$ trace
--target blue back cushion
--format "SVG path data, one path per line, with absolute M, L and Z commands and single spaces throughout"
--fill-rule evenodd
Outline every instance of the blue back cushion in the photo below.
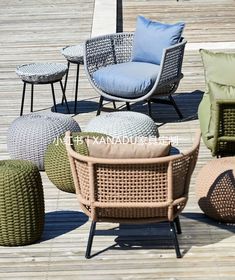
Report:
M 164 24 L 159 22 L 155 22 L 148 19 L 142 16 L 138 16 L 137 21 L 136 28 L 133 45 L 132 57 L 132 61 L 146 62 L 150 63 L 159 64 L 161 63 L 162 54 L 164 49 L 169 47 L 179 42 L 185 25 L 183 22 L 181 22 L 174 24 Z
M 126 98 L 137 98 L 142 96 L 146 94 L 153 86 L 157 78 L 159 71 L 159 65 L 149 63 L 137 62 L 126 62 L 128 63 L 123 63 L 112 65 L 105 67 L 101 68 L 93 73 L 93 78 L 98 87 L 105 92 L 114 96 Z

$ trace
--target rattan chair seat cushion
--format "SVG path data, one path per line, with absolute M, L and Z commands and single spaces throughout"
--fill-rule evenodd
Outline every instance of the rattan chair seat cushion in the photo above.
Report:
M 77 45 L 71 46 L 67 46 L 62 49 L 61 52 L 68 61 L 75 63 L 83 64 L 84 62 L 84 58 L 83 60 L 84 54 L 84 44 L 79 44 Z
M 103 114 L 92 119 L 86 126 L 84 131 L 91 132 L 95 132 L 102 133 L 108 135 L 112 137 L 145 137 L 158 136 L 158 130 L 156 125 L 151 118 L 144 114 L 133 112 L 114 112 L 107 114 Z
M 200 170 L 196 182 L 196 191 L 199 205 L 202 211 L 208 216 L 216 220 L 223 222 L 229 222 L 235 223 L 235 161 L 235 157 L 224 157 L 226 158 L 215 159 L 211 161 Z
M 34 83 L 48 83 L 57 81 L 61 80 L 64 75 L 65 75 L 67 71 L 67 67 L 65 64 L 57 63 L 33 63 L 29 64 L 26 64 L 18 66 L 16 70 L 16 74 L 24 81 Z
M 71 193 L 75 193 L 75 189 L 67 153 L 64 141 L 63 140 L 65 135 L 61 135 L 58 142 L 52 142 L 48 147 L 45 156 L 45 170 L 50 181 L 59 189 L 65 192 Z M 72 135 L 72 141 L 74 150 L 79 153 L 83 155 L 89 155 L 87 144 L 83 141 L 83 137 L 106 137 L 106 135 L 97 133 L 78 132 L 78 133 L 74 132 Z
M 44 224 L 44 202 L 43 189 L 40 174 L 37 167 L 28 161 L 18 160 L 5 160 L 0 162 L 0 246 L 16 246 L 29 244 L 38 240 L 42 235 Z
M 48 112 L 46 113 L 34 113 L 22 116 L 17 118 L 11 125 L 8 131 L 7 139 L 7 143 L 8 151 L 12 159 L 22 159 L 29 160 L 33 162 L 37 165 L 40 170 L 44 170 L 44 155 L 48 145 L 57 137 L 64 133 L 68 130 L 73 131 L 80 131 L 80 128 L 77 122 L 69 116 L 57 113 Z
M 93 77 L 98 87 L 102 90 L 112 95 L 127 98 L 136 98 L 144 95 L 151 90 L 157 78 L 159 72 L 160 66 L 155 64 L 150 63 L 138 62 L 128 62 L 126 63 L 121 63 L 107 66 L 100 69 L 94 72 Z

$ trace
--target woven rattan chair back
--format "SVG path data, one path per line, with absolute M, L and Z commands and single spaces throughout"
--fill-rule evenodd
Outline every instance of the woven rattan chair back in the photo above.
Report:
M 212 155 L 215 156 L 228 156 L 235 155 L 235 101 L 233 100 L 229 101 L 221 100 L 222 101 L 217 101 L 216 106 L 217 106 L 216 110 L 215 123 L 215 130 L 212 149 Z
M 128 103 L 131 102 L 148 101 L 149 109 L 149 113 L 151 116 L 151 102 L 161 102 L 161 99 L 157 99 L 158 97 L 165 96 L 169 97 L 169 100 L 164 98 L 164 103 L 170 104 L 174 106 L 181 119 L 183 117 L 171 96 L 177 90 L 180 80 L 184 77 L 181 72 L 186 40 L 181 42 L 168 48 L 164 49 L 160 66 L 160 70 L 154 85 L 145 95 L 137 98 L 127 98 L 114 96 L 102 91 L 93 78 L 93 73 L 102 67 L 106 67 L 106 66 L 120 63 L 129 62 L 131 59 L 134 34 L 132 33 L 116 33 L 114 34 L 106 35 L 88 39 L 85 44 L 84 65 L 87 76 L 91 84 L 101 97 L 100 104 L 97 114 L 99 114 L 104 98 L 113 101 L 123 101 Z
M 196 164 L 199 147 L 200 136 L 197 136 L 196 142 L 190 151 L 186 153 L 167 157 L 146 159 L 106 159 L 83 156 L 77 153 L 68 144 L 67 146 L 72 172 L 78 198 L 83 210 L 93 221 L 102 221 L 135 223 L 165 221 L 173 221 L 176 216 L 182 211 L 186 204 L 188 196 L 188 191 L 191 175 Z

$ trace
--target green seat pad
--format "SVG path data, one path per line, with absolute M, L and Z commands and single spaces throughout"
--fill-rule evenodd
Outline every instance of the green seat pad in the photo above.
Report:
M 75 187 L 74 185 L 66 148 L 64 141 L 64 134 L 63 134 L 49 145 L 46 152 L 44 161 L 46 174 L 52 183 L 59 189 L 63 191 L 71 193 L 75 193 Z M 104 137 L 108 137 L 105 135 L 100 133 L 90 132 L 74 132 L 72 134 L 71 141 L 73 149 L 77 152 L 88 157 L 89 153 L 86 143 L 83 140 L 84 137 L 97 137 L 99 138 Z

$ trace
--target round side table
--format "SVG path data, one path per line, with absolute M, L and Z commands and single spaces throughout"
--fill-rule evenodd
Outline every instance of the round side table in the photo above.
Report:
M 65 93 L 65 89 L 63 88 L 62 79 L 65 74 L 66 74 L 67 70 L 67 66 L 63 64 L 59 63 L 32 63 L 30 64 L 26 64 L 18 66 L 16 70 L 16 74 L 20 77 L 23 82 L 23 89 L 21 107 L 20 115 L 22 116 L 23 112 L 24 103 L 26 87 L 27 84 L 31 84 L 31 104 L 30 111 L 33 112 L 33 107 L 34 85 L 37 84 L 50 84 L 51 86 L 54 107 L 55 113 L 57 111 L 54 88 L 54 83 L 59 82 L 62 90 L 62 95 L 66 105 L 68 113 L 70 113 Z
M 80 44 L 72 46 L 67 46 L 62 49 L 61 52 L 63 55 L 67 60 L 67 64 L 68 70 L 65 78 L 64 87 L 65 92 L 66 90 L 68 77 L 70 65 L 71 63 L 77 65 L 76 79 L 75 94 L 74 114 L 76 114 L 77 108 L 77 103 L 78 89 L 79 73 L 79 69 L 81 64 L 84 64 L 84 58 L 83 60 L 84 54 L 84 44 Z M 64 99 L 63 97 L 62 102 L 63 104 Z
M 204 213 L 208 216 L 216 220 L 223 222 L 231 223 L 235 223 L 235 162 L 235 157 L 225 157 L 223 158 L 215 159 L 211 161 L 200 170 L 197 178 L 196 185 L 196 190 L 198 201 L 199 206 Z

